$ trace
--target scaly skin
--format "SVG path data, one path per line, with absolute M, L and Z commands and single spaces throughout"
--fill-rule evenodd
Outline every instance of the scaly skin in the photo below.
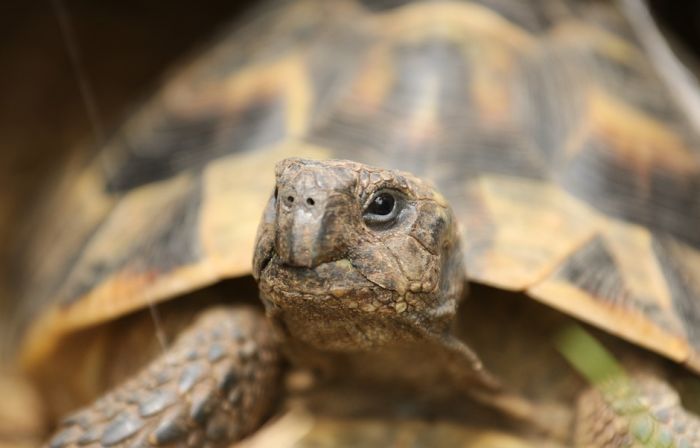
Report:
M 678 448 L 700 447 L 700 419 L 682 408 L 678 394 L 667 384 L 650 376 L 632 379 L 618 378 L 602 384 L 583 393 L 579 399 L 575 438 L 577 446 L 583 448 L 673 447 Z
M 217 307 L 204 311 L 192 326 L 182 334 L 168 351 L 133 378 L 84 409 L 65 419 L 49 442 L 49 447 L 65 447 L 89 445 L 114 446 L 156 446 L 205 447 L 222 446 L 249 433 L 257 427 L 268 411 L 276 390 L 279 370 L 277 349 L 268 323 L 259 311 L 248 307 Z

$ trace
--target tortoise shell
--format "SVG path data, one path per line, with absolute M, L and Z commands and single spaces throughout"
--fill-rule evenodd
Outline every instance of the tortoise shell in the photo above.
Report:
M 274 162 L 285 157 L 342 158 L 409 171 L 433 181 L 451 202 L 462 224 L 466 269 L 470 280 L 519 292 L 700 371 L 700 144 L 694 128 L 623 14 L 606 3 L 591 2 L 499 0 L 416 2 L 394 1 L 379 2 L 303 0 L 264 6 L 225 33 L 206 51 L 183 64 L 112 138 L 94 163 L 75 178 L 57 213 L 26 257 L 35 272 L 24 305 L 33 321 L 23 353 L 25 365 L 37 367 L 52 354 L 62 336 L 231 277 L 249 275 L 257 224 L 272 187 Z

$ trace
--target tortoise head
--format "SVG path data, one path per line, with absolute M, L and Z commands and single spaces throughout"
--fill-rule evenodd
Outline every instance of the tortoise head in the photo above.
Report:
M 259 282 L 261 297 L 271 317 L 280 324 L 288 336 L 322 350 L 351 351 L 389 345 L 428 331 L 433 334 L 445 332 L 452 321 L 465 282 L 457 226 L 453 213 L 441 195 L 429 184 L 407 173 L 376 168 L 349 161 L 319 161 L 288 159 L 278 163 L 276 170 L 276 186 L 266 208 L 258 233 L 253 265 L 254 275 Z

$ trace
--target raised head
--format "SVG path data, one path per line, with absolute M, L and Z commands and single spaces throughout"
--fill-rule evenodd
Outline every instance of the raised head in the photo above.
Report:
M 422 337 L 426 334 L 444 334 L 453 320 L 464 285 L 464 274 L 457 227 L 453 214 L 443 197 L 430 184 L 407 173 L 377 168 L 345 160 L 320 161 L 288 159 L 277 164 L 275 190 L 268 203 L 258 232 L 254 263 L 254 276 L 259 280 L 261 295 L 270 315 L 282 325 L 289 336 L 320 350 L 353 351 L 387 346 Z

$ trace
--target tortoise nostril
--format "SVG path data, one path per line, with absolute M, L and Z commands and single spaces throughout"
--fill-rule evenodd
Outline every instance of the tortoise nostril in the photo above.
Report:
M 289 203 L 293 203 L 294 202 L 294 198 L 293 196 L 289 196 L 286 198 Z
M 306 201 L 308 205 L 312 206 L 316 203 L 315 202 L 312 198 L 308 197 Z

